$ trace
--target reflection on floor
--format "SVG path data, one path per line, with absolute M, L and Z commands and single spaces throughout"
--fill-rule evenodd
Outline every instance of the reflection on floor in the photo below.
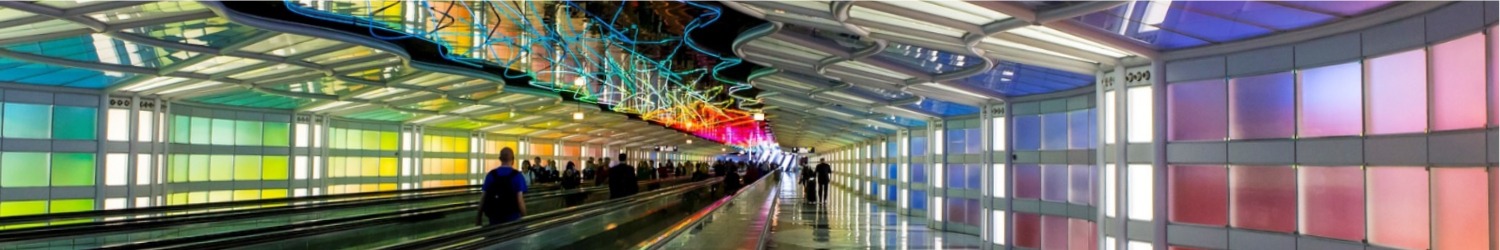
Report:
M 821 205 L 807 204 L 801 188 L 795 181 L 785 181 L 779 189 L 781 199 L 775 211 L 777 218 L 771 229 L 772 234 L 767 246 L 773 249 L 978 249 L 984 244 L 978 236 L 951 232 L 932 231 L 926 225 L 925 219 L 900 215 L 891 207 L 882 207 L 857 196 L 844 189 L 835 186 L 829 191 L 830 201 Z M 796 180 L 795 176 L 784 176 L 784 180 Z

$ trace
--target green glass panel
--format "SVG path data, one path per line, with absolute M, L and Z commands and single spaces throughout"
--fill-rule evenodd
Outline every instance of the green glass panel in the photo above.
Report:
M 0 154 L 0 187 L 44 187 L 48 186 L 49 176 L 49 170 L 48 153 L 20 152 L 5 152 Z
M 170 177 L 170 182 L 178 183 L 187 182 L 189 179 L 189 164 L 188 155 L 175 154 L 177 155 L 171 155 L 169 161 L 171 179 Z
M 172 135 L 172 142 L 179 143 L 189 143 L 190 132 L 192 127 L 190 117 L 178 115 L 174 115 L 172 118 L 173 123 L 171 127 Z
M 212 124 L 212 119 L 197 117 L 190 117 L 191 129 L 189 141 L 192 144 L 209 144 Z
M 380 134 L 380 149 L 386 151 L 394 151 L 398 150 L 399 140 L 398 133 L 391 131 L 381 131 Z
M 261 175 L 261 156 L 243 155 L 234 156 L 235 160 L 234 169 L 234 180 L 259 180 Z
M 330 148 L 341 149 L 345 148 L 344 135 L 344 129 L 340 128 L 330 128 L 329 135 Z
M 38 214 L 44 214 L 47 210 L 47 201 L 8 201 L 6 202 L 0 202 L 0 217 L 9 216 L 31 215 Z
M 53 139 L 81 140 L 92 140 L 96 138 L 97 130 L 97 108 L 87 107 L 56 106 L 53 110 Z
M 255 121 L 236 121 L 235 131 L 235 145 L 253 146 L 257 146 L 261 145 L 263 136 L 262 131 L 262 126 L 261 122 Z
M 362 130 L 362 137 L 363 143 L 362 149 L 371 150 L 375 150 L 379 149 L 380 137 L 379 132 L 370 130 Z
M 233 155 L 212 155 L 209 157 L 208 172 L 210 181 L 230 181 L 234 176 L 234 159 Z
M 233 120 L 221 119 L 212 119 L 212 126 L 211 130 L 214 136 L 211 137 L 211 143 L 214 145 L 234 145 L 235 136 L 233 136 L 235 123 Z
M 290 128 L 289 123 L 275 122 L 264 122 L 264 146 L 289 146 Z
M 195 182 L 208 181 L 209 179 L 209 165 L 210 157 L 207 155 L 190 155 L 188 169 L 189 181 Z
M 286 180 L 288 175 L 288 156 L 265 156 L 263 159 L 263 167 L 262 180 Z
M 92 186 L 95 182 L 95 155 L 88 153 L 53 153 L 52 160 L 51 178 L 53 186 Z
M 3 137 L 10 138 L 46 139 L 50 137 L 51 119 L 51 106 L 47 105 L 12 103 L 3 103 L 3 123 L 0 123 L 0 128 L 3 128 Z
M 94 210 L 94 200 L 90 199 L 69 199 L 65 200 L 52 200 L 50 203 L 50 213 L 78 212 L 79 211 L 90 211 Z

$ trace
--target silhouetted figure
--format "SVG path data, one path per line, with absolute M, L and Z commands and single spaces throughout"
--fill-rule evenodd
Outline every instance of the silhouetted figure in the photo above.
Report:
M 636 194 L 639 190 L 636 173 L 633 167 L 625 163 L 627 159 L 625 154 L 619 154 L 618 157 L 620 164 L 610 168 L 608 172 L 610 176 L 608 177 L 611 199 L 625 197 Z
M 580 173 L 573 162 L 570 161 L 566 163 L 566 168 L 564 172 L 560 176 L 561 179 L 560 183 L 563 189 L 573 189 L 579 187 L 581 183 L 581 178 Z
M 484 215 L 479 218 L 488 218 L 491 225 L 519 220 L 526 213 L 523 193 L 527 191 L 528 186 L 522 173 L 513 167 L 514 153 L 509 147 L 501 149 L 499 157 L 501 165 L 488 172 L 482 186 L 482 196 L 479 206 L 480 213 Z M 476 225 L 481 223 L 477 220 Z
M 818 184 L 819 200 L 827 201 L 828 197 L 829 190 L 828 190 L 832 172 L 831 166 L 827 164 L 825 159 L 820 158 L 819 164 L 817 165 L 815 170 Z

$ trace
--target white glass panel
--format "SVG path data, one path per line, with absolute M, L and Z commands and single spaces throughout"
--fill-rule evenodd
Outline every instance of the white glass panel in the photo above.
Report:
M 322 160 L 321 156 L 314 156 L 312 162 L 312 170 L 313 174 L 312 179 L 322 179 L 322 171 L 321 166 Z M 316 190 L 315 193 L 316 195 Z
M 1116 98 L 1115 92 L 1111 91 L 1104 92 L 1104 100 L 1102 104 L 1104 115 L 1104 125 L 1105 136 L 1104 140 L 1106 144 L 1116 144 L 1116 127 L 1115 125 L 1117 120 L 1115 108 Z
M 309 138 L 310 138 L 309 132 L 308 125 L 304 123 L 297 123 L 294 128 L 295 138 L 295 147 L 308 147 L 310 142 Z
M 125 198 L 107 198 L 104 202 L 104 210 L 122 209 L 127 208 L 127 203 Z
M 1006 241 L 1006 229 L 1007 225 L 1005 214 L 1003 211 L 997 210 L 991 210 L 991 214 L 990 216 L 992 223 L 992 228 L 991 232 L 993 232 L 992 238 L 994 243 L 1001 245 L 1005 245 Z
M 1153 125 L 1152 89 L 1149 87 L 1135 87 L 1127 90 L 1127 99 L 1128 103 L 1127 108 L 1127 139 L 1129 143 L 1148 143 L 1152 141 L 1153 130 L 1152 123 Z
M 989 171 L 993 173 L 990 181 L 992 188 L 992 196 L 997 197 L 1007 197 L 1007 191 L 1006 184 L 1010 182 L 1006 177 L 1006 171 L 1005 164 L 992 164 L 993 168 Z
M 1152 244 L 1147 242 L 1135 241 L 1129 241 L 1127 247 L 1128 250 L 1152 250 L 1154 249 Z
M 148 154 L 137 154 L 136 159 L 136 180 L 135 184 L 140 185 L 145 185 L 151 183 L 151 166 L 153 159 L 152 155 Z
M 936 155 L 942 155 L 944 152 L 944 145 L 947 142 L 943 139 L 944 137 L 945 129 L 938 128 L 933 138 L 932 144 L 935 146 L 933 154 Z
M 128 109 L 117 109 L 113 108 L 108 110 L 106 129 L 106 136 L 109 141 L 125 141 L 129 140 L 130 113 Z
M 929 176 L 931 180 L 937 188 L 944 188 L 944 183 L 947 178 L 944 174 L 944 164 L 940 163 L 933 164 L 933 174 Z
M 1113 237 L 1105 237 L 1104 242 L 1103 248 L 1106 250 L 1113 250 L 1117 249 L 1116 246 L 1116 239 Z
M 301 180 L 308 178 L 308 169 L 307 156 L 295 156 L 293 164 L 294 170 L 294 179 Z
M 1130 219 L 1146 221 L 1153 220 L 1154 213 L 1153 170 L 1153 166 L 1146 164 L 1131 164 L 1127 166 L 1127 212 Z
M 143 110 L 138 112 L 137 122 L 138 121 L 137 133 L 136 137 L 138 141 L 151 141 L 155 121 L 153 112 Z
M 1107 217 L 1116 217 L 1117 195 L 1117 168 L 1115 164 L 1105 164 L 1104 189 L 1105 189 L 1104 194 L 1105 199 L 1104 201 L 1105 213 Z
M 934 197 L 931 205 L 932 209 L 928 210 L 932 212 L 932 218 L 935 220 L 940 222 L 943 221 L 944 203 L 943 197 Z
M 128 176 L 127 168 L 128 164 L 128 154 L 113 154 L 106 154 L 105 165 L 105 184 L 108 186 L 119 186 L 127 184 Z
M 904 209 L 909 207 L 908 194 L 908 190 L 904 188 L 903 188 L 899 190 L 898 197 L 900 207 Z
M 1006 151 L 1005 143 L 1007 139 L 1005 130 L 1006 126 L 1006 119 L 1003 117 L 992 118 L 992 130 L 991 134 L 993 139 L 992 140 L 992 151 Z

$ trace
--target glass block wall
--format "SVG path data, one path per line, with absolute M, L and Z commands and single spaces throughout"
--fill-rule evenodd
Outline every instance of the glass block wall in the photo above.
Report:
M 100 202 L 95 198 L 100 184 L 104 184 L 97 167 L 101 156 L 95 149 L 99 147 L 99 125 L 102 115 L 99 111 L 101 100 L 97 95 L 50 93 L 0 88 L 0 143 L 5 146 L 0 152 L 0 216 L 10 216 L 94 210 Z M 120 180 L 112 180 L 107 184 L 124 185 Z M 123 195 L 115 201 L 124 200 Z
M 399 188 L 397 178 L 400 173 L 399 157 L 400 133 L 400 124 L 388 123 L 384 124 L 354 121 L 332 120 L 328 130 L 328 149 L 327 194 L 336 194 L 395 190 Z
M 470 142 L 471 138 L 468 131 L 444 130 L 432 128 L 424 129 L 421 144 L 421 168 L 422 177 L 420 186 L 425 188 L 469 185 L 473 174 L 468 162 L 471 158 Z
M 243 110 L 227 110 L 176 104 L 171 110 L 169 118 L 171 134 L 169 138 L 167 177 L 167 205 L 173 205 L 288 197 L 289 161 L 291 115 L 287 113 Z

